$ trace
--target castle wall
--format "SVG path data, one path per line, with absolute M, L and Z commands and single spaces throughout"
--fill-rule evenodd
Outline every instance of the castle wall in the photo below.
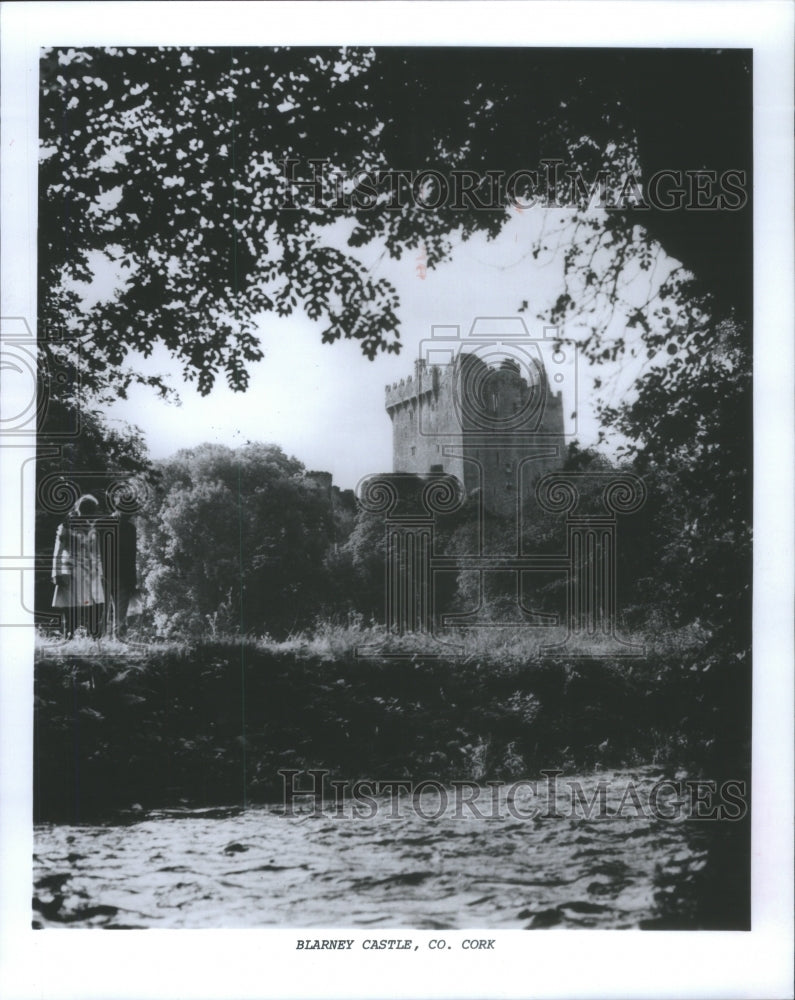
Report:
M 461 430 L 453 404 L 453 373 L 452 366 L 425 368 L 417 364 L 414 375 L 386 388 L 386 407 L 393 424 L 393 471 L 423 474 L 438 471 L 454 475 L 465 482 L 464 464 L 461 457 L 443 454 L 445 445 L 461 446 Z
M 393 471 L 423 474 L 439 470 L 459 477 L 468 496 L 481 493 L 485 508 L 508 517 L 516 514 L 518 502 L 532 496 L 537 481 L 547 472 L 560 467 L 564 452 L 562 393 L 552 393 L 544 376 L 531 386 L 510 366 L 492 370 L 473 355 L 460 355 L 453 364 L 440 367 L 426 367 L 423 362 L 415 362 L 415 375 L 386 387 L 386 407 L 393 424 Z M 534 450 L 554 451 L 558 453 L 530 459 Z

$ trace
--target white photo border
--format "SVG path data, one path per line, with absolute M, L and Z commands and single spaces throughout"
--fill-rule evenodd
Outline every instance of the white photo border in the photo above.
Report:
M 38 54 L 41 45 L 355 44 L 754 48 L 754 313 L 755 335 L 754 380 L 755 472 L 752 919 L 751 932 L 497 931 L 499 950 L 488 955 L 457 950 L 438 957 L 423 947 L 416 953 L 296 953 L 297 930 L 71 932 L 31 930 L 32 778 L 32 628 L 0 629 L 0 992 L 7 1000 L 74 998 L 379 997 L 791 997 L 793 774 L 792 738 L 793 476 L 793 291 L 792 4 L 762 0 L 697 2 L 573 2 L 195 3 L 7 3 L 0 12 L 2 19 L 2 318 L 25 318 L 35 330 Z M 14 560 L 33 550 L 31 537 L 20 538 L 19 463 L 31 454 L 21 449 L 3 449 L 0 599 L 4 605 L 18 594 L 19 574 Z M 6 405 L 12 405 L 16 386 L 5 376 Z M 411 937 L 423 943 L 432 932 L 413 931 Z M 455 941 L 465 932 L 446 932 Z

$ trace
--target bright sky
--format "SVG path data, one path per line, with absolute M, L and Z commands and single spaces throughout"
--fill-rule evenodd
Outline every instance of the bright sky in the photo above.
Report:
M 266 313 L 260 324 L 265 360 L 251 367 L 251 382 L 247 393 L 233 393 L 221 380 L 209 397 L 201 397 L 192 385 L 183 385 L 178 368 L 163 347 L 147 360 L 136 360 L 136 367 L 148 372 L 169 372 L 183 402 L 178 406 L 158 400 L 150 388 L 133 388 L 128 399 L 113 406 L 107 415 L 137 425 L 144 433 L 152 455 L 158 458 L 207 441 L 236 446 L 250 440 L 276 443 L 311 469 L 331 470 L 336 484 L 349 489 L 366 475 L 391 469 L 391 424 L 384 408 L 384 385 L 411 374 L 423 339 L 430 336 L 432 325 L 459 326 L 464 337 L 478 316 L 517 316 L 520 303 L 526 299 L 531 306 L 523 315 L 532 337 L 543 337 L 543 325 L 533 317 L 551 304 L 563 290 L 561 254 L 535 260 L 530 250 L 541 226 L 551 226 L 550 213 L 541 208 L 514 214 L 496 241 L 479 236 L 456 246 L 452 261 L 419 278 L 415 251 L 394 262 L 375 244 L 355 251 L 376 277 L 386 276 L 399 290 L 402 350 L 398 356 L 383 354 L 371 363 L 362 355 L 357 341 L 321 342 L 322 322 L 312 322 L 299 312 L 282 319 Z M 584 445 L 596 439 L 591 372 L 580 363 L 578 400 L 568 382 L 563 387 L 566 412 L 578 411 L 577 436 Z M 343 223 L 329 241 L 342 246 Z M 566 329 L 565 334 L 576 338 L 576 331 Z

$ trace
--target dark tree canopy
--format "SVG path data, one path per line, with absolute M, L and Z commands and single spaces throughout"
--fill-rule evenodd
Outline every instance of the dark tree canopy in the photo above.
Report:
M 381 240 L 394 258 L 423 242 L 431 268 L 449 257 L 453 241 L 483 231 L 495 237 L 510 216 L 503 187 L 507 176 L 553 158 L 591 178 L 601 169 L 635 172 L 641 182 L 659 170 L 746 170 L 750 192 L 751 118 L 750 54 L 742 51 L 381 48 L 377 49 L 124 49 L 47 51 L 42 60 L 39 273 L 40 328 L 64 351 L 76 337 L 84 344 L 87 385 L 121 393 L 137 374 L 124 368 L 128 353 L 165 343 L 204 394 L 220 375 L 235 389 L 246 389 L 249 365 L 262 357 L 255 320 L 265 312 L 288 316 L 295 308 L 324 323 L 323 339 L 357 338 L 366 356 L 400 349 L 397 295 L 387 280 L 374 278 L 357 258 L 323 243 L 323 228 L 348 217 L 351 247 Z M 584 226 L 585 239 L 567 250 L 567 272 L 585 280 L 579 294 L 563 294 L 555 317 L 588 310 L 589 294 L 617 302 L 616 267 L 646 267 L 660 247 L 684 267 L 636 319 L 655 331 L 649 312 L 667 296 L 681 305 L 697 299 L 715 316 L 749 317 L 751 203 L 736 211 L 665 211 L 633 207 L 631 200 Z M 324 204 L 285 208 L 284 158 L 298 181 L 314 179 L 313 158 L 330 162 L 332 174 L 347 178 L 387 171 L 502 171 L 497 208 L 460 210 L 448 204 L 430 211 L 409 197 L 399 209 L 386 202 L 347 211 Z M 127 278 L 115 295 L 79 317 L 76 282 L 90 281 L 99 256 Z M 613 267 L 587 268 L 594 241 L 610 251 Z M 598 355 L 598 322 L 590 348 Z

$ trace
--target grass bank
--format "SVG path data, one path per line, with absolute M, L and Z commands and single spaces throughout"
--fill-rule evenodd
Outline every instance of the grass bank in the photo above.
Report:
M 506 631 L 469 644 L 460 658 L 430 659 L 425 641 L 411 638 L 391 648 L 408 658 L 357 657 L 355 649 L 379 638 L 365 630 L 325 630 L 285 641 L 224 639 L 192 644 L 166 643 L 137 646 L 106 642 L 40 643 L 35 668 L 35 820 L 88 821 L 134 807 L 204 806 L 272 801 L 282 794 L 281 768 L 325 768 L 337 779 L 490 780 L 532 776 L 547 767 L 567 772 L 650 763 L 709 772 L 733 770 L 748 758 L 746 713 L 750 704 L 747 664 L 727 660 L 720 671 L 706 668 L 697 646 L 663 649 L 638 660 L 576 660 L 528 658 L 520 635 Z

